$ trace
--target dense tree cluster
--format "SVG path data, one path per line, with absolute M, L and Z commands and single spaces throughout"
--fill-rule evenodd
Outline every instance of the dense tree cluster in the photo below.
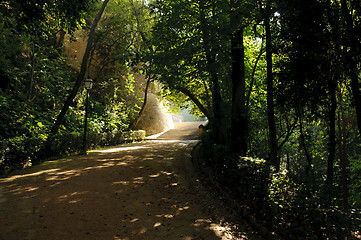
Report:
M 0 170 L 10 165 L 22 164 L 33 160 L 33 154 L 46 146 L 38 146 L 28 154 L 26 141 L 32 139 L 35 145 L 43 145 L 45 141 L 53 142 L 53 137 L 64 139 L 70 134 L 80 135 L 83 129 L 85 92 L 81 86 L 84 79 L 90 77 L 95 81 L 94 88 L 90 93 L 91 100 L 89 126 L 90 134 L 116 134 L 129 131 L 131 123 L 136 117 L 140 100 L 138 91 L 143 91 L 142 86 L 135 82 L 133 75 L 135 65 L 139 64 L 138 53 L 146 47 L 141 35 L 148 35 L 151 24 L 148 8 L 144 1 L 95 1 L 91 0 L 75 1 L 32 0 L 28 1 L 0 1 L 0 42 L 1 46 L 0 65 L 0 112 Z M 81 51 L 86 47 L 81 45 L 76 49 L 67 49 L 68 52 L 80 51 L 75 59 L 70 60 L 65 48 L 80 39 L 84 46 L 89 43 L 87 58 L 80 67 L 83 57 Z M 17 157 L 15 152 L 24 152 L 25 157 Z M 102 5 L 107 7 L 105 11 L 100 11 Z M 139 11 L 143 15 L 135 15 L 134 11 Z M 138 31 L 141 26 L 144 32 Z M 98 16 L 98 22 L 94 23 Z M 77 64 L 71 64 L 74 60 Z
M 154 63 L 154 71 L 163 84 L 166 93 L 183 94 L 202 113 L 210 120 L 210 145 L 206 146 L 208 152 L 212 147 L 215 152 L 209 156 L 224 178 L 231 177 L 232 171 L 241 165 L 237 157 L 230 161 L 225 156 L 235 154 L 244 157 L 258 157 L 266 159 L 268 164 L 274 167 L 275 172 L 288 172 L 281 179 L 286 176 L 307 192 L 303 199 L 318 198 L 318 204 L 323 204 L 325 209 L 341 206 L 348 214 L 352 208 L 360 208 L 360 178 L 356 176 L 360 170 L 360 90 L 360 27 L 361 5 L 359 1 L 298 0 L 294 1 L 282 0 L 249 1 L 185 0 L 169 1 L 155 1 L 154 10 L 157 21 L 153 30 L 154 52 L 152 56 Z M 284 204 L 289 204 L 296 199 L 290 197 L 289 202 Z M 285 198 L 285 192 L 277 197 Z M 281 208 L 286 206 L 279 204 Z

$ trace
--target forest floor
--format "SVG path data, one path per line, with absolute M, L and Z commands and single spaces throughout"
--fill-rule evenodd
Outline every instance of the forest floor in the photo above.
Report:
M 49 161 L 29 168 L 14 172 L 10 175 L 0 179 L 0 239 L 8 240 L 31 239 L 41 240 L 100 239 L 149 239 L 153 240 L 162 239 L 199 239 L 209 240 L 216 239 L 259 239 L 245 221 L 236 218 L 226 211 L 226 208 L 216 195 L 201 183 L 193 167 L 190 157 L 191 151 L 197 143 L 196 136 L 199 123 L 179 125 L 175 129 L 166 133 L 154 140 L 122 145 L 116 147 L 92 151 L 86 156 L 75 155 L 53 161 Z

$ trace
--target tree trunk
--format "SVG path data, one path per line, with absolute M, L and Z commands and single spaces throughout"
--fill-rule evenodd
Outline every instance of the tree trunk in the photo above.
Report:
M 335 84 L 331 81 L 329 88 L 331 104 L 331 107 L 329 113 L 329 125 L 330 129 L 329 136 L 329 152 L 327 170 L 327 174 L 326 183 L 331 185 L 333 181 L 334 171 L 335 150 L 336 144 L 336 134 L 335 130 L 336 112 L 337 103 L 336 100 L 336 88 Z
M 148 39 L 146 36 L 143 29 L 142 25 L 140 21 L 140 15 L 143 13 L 139 11 L 139 10 L 135 5 L 133 1 L 134 0 L 129 0 L 130 5 L 132 6 L 134 15 L 136 18 L 137 24 L 137 28 L 140 35 L 144 43 L 147 45 L 150 52 L 153 52 L 153 48 L 151 44 L 150 45 Z M 131 129 L 135 129 L 137 126 L 141 118 L 144 113 L 147 103 L 148 96 L 148 92 L 149 86 L 151 82 L 151 77 L 149 74 L 148 77 L 146 85 L 144 92 L 144 97 L 142 106 L 137 118 L 133 124 L 131 125 Z M 152 62 L 150 62 L 150 70 L 151 68 Z M 142 2 L 142 6 L 144 7 L 144 2 Z
M 272 55 L 272 42 L 270 26 L 270 17 L 271 13 L 270 8 L 270 2 L 271 1 L 267 0 L 267 4 L 266 9 L 267 9 L 267 13 L 265 17 L 266 39 L 266 51 L 267 73 L 267 113 L 268 119 L 269 135 L 270 157 L 270 162 L 272 166 L 274 166 L 276 171 L 278 172 L 280 168 L 280 162 L 277 155 L 278 145 L 277 140 L 277 136 L 275 118 L 273 94 L 273 73 L 272 66 L 273 68 Z
M 213 117 L 210 113 L 208 109 L 204 106 L 192 92 L 185 88 L 177 86 L 175 89 L 181 92 L 190 98 L 192 101 L 208 119 L 211 123 L 213 121 Z
M 361 99 L 359 87 L 358 73 L 357 66 L 357 62 L 351 57 L 349 57 L 350 66 L 351 82 L 351 87 L 354 100 L 355 107 L 357 120 L 357 124 L 360 136 L 361 134 Z
M 216 143 L 225 145 L 227 144 L 227 140 L 225 128 L 221 110 L 222 100 L 219 83 L 219 80 L 217 70 L 216 53 L 212 49 L 212 43 L 211 35 L 209 31 L 209 28 L 206 17 L 204 12 L 207 8 L 204 0 L 200 1 L 201 14 L 200 12 L 200 20 L 201 24 L 200 25 L 202 31 L 203 37 L 204 47 L 207 63 L 207 70 L 211 76 L 212 90 L 212 96 L 213 118 L 209 119 L 210 120 L 210 124 L 214 134 L 214 138 Z
M 227 141 L 225 135 L 224 137 L 225 133 L 223 130 L 224 126 L 224 123 L 221 112 L 221 97 L 219 83 L 218 77 L 216 73 L 212 73 L 211 75 L 211 79 L 213 87 L 212 103 L 213 109 L 213 121 L 210 121 L 215 134 L 215 139 L 216 143 L 222 144 L 225 145 Z M 212 60 L 211 62 L 210 66 L 211 64 L 212 66 Z
M 348 183 L 347 185 L 348 179 L 347 166 L 348 164 L 346 146 L 347 142 L 346 135 L 346 127 L 347 125 L 345 119 L 344 113 L 342 108 L 342 104 L 341 105 L 340 109 L 338 112 L 338 120 L 339 138 L 338 145 L 339 143 L 340 154 L 341 172 L 342 176 L 343 196 L 343 208 L 345 212 L 347 212 L 348 206 Z M 342 98 L 342 94 L 340 89 L 339 88 L 338 94 L 339 102 L 342 103 Z
M 351 80 L 351 87 L 354 100 L 355 107 L 358 127 L 359 133 L 361 136 L 361 99 L 359 87 L 359 83 L 357 67 L 357 63 L 355 57 L 360 54 L 360 47 L 358 42 L 355 36 L 355 32 L 353 24 L 352 15 L 351 15 L 345 0 L 341 0 L 341 6 L 343 18 L 346 23 L 346 36 L 348 40 L 349 48 L 350 48 L 346 54 L 347 61 L 348 61 Z
M 246 94 L 245 83 L 245 74 L 244 51 L 243 33 L 244 29 L 241 22 L 242 21 L 240 13 L 240 2 L 236 0 L 231 0 L 231 15 L 230 19 L 231 26 L 236 26 L 232 34 L 231 45 L 232 68 L 232 72 L 231 76 L 232 80 L 232 95 L 231 140 L 231 150 L 241 156 L 246 156 L 247 150 L 248 120 L 247 118 L 246 107 L 246 99 L 245 92 Z
M 306 156 L 307 164 L 305 170 L 306 176 L 311 177 L 312 171 L 312 159 L 310 155 L 307 147 L 305 138 L 303 130 L 303 126 L 302 113 L 299 109 L 299 106 L 297 106 L 296 109 L 298 113 L 299 117 L 299 122 L 300 136 L 301 144 L 304 150 Z
M 147 103 L 148 95 L 148 90 L 151 82 L 151 78 L 149 75 L 146 84 L 146 86 L 144 92 L 145 95 L 144 96 L 143 103 L 140 111 L 136 120 L 132 123 L 131 128 L 132 130 L 136 129 L 137 126 L 139 122 L 145 111 Z
M 263 45 L 263 40 L 262 38 L 261 48 L 259 53 L 254 64 L 252 71 L 251 79 L 249 89 L 246 98 L 246 111 L 249 112 L 250 98 L 251 96 L 254 83 L 254 79 L 256 70 L 258 65 L 258 63 L 264 52 Z
M 83 82 L 84 78 L 87 68 L 87 61 L 88 61 L 96 28 L 106 7 L 107 3 L 108 5 L 109 0 L 104 0 L 104 1 L 96 17 L 93 22 L 91 27 L 87 44 L 85 52 L 82 61 L 81 68 L 74 86 L 71 92 L 67 98 L 60 113 L 57 118 L 57 119 L 52 128 L 50 134 L 49 139 L 56 134 L 63 121 L 67 111 L 69 107 L 76 95 L 82 82 Z

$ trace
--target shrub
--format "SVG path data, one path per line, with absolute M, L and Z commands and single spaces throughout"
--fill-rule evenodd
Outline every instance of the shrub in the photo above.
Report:
M 229 152 L 226 147 L 217 145 L 205 138 L 202 143 L 202 156 L 213 170 L 214 176 L 212 176 L 225 191 L 240 205 L 246 205 L 260 221 L 272 228 L 278 233 L 286 239 L 293 237 L 299 239 L 342 239 L 351 238 L 352 231 L 356 231 L 360 223 L 355 220 L 355 213 L 353 219 L 338 208 L 329 203 L 329 198 L 322 197 L 322 186 L 314 186 L 303 179 L 299 179 L 285 171 L 273 173 L 265 160 L 250 158 L 240 157 Z M 330 189 L 323 189 L 326 191 L 330 194 Z M 358 176 L 351 176 L 359 179 Z
M 36 138 L 27 138 L 23 136 L 12 138 L 0 141 L 0 174 L 8 171 L 15 168 L 19 168 L 31 165 L 34 160 L 36 159 L 39 152 L 44 143 L 44 138 L 40 137 Z
M 46 157 L 52 157 L 77 152 L 81 150 L 83 146 L 83 135 L 78 133 L 73 133 L 69 134 L 59 134 L 55 136 L 50 144 L 50 151 L 45 152 L 45 148 L 46 138 L 42 135 L 37 137 L 29 138 L 23 137 L 25 136 L 16 137 L 0 141 L 0 175 L 15 169 L 22 168 L 30 165 L 34 162 L 38 161 Z M 90 134 L 87 138 L 88 148 L 91 149 L 97 147 L 116 145 L 126 142 L 145 140 L 145 131 L 141 130 L 136 131 L 113 133 Z

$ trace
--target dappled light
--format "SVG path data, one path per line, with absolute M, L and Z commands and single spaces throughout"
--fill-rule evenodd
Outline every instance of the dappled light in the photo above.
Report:
M 10 240 L 14 233 L 22 238 L 39 239 L 47 239 L 55 233 L 55 239 L 65 239 L 68 233 L 65 229 L 71 229 L 72 238 L 81 239 L 212 239 L 233 239 L 225 236 L 231 230 L 221 224 L 221 220 L 212 219 L 204 212 L 203 199 L 196 196 L 192 189 L 188 187 L 190 180 L 194 178 L 189 161 L 189 153 L 192 146 L 187 143 L 174 141 L 161 143 L 156 142 L 138 143 L 94 151 L 86 156 L 73 156 L 66 159 L 43 164 L 17 172 L 6 178 L 0 179 L 0 184 L 4 197 L 0 194 L 0 199 L 6 198 L 0 206 L 1 223 L 5 228 Z M 24 216 L 15 221 L 19 214 Z M 23 201 L 21 205 L 16 204 L 19 200 Z
M 45 170 L 37 172 L 25 174 L 14 175 L 14 176 L 3 179 L 0 180 L 0 182 L 11 182 L 17 179 L 29 177 L 33 176 L 37 176 L 47 173 L 55 172 L 61 169 L 48 169 L 50 170 Z
M 120 151 L 128 151 L 132 150 L 143 149 L 148 148 L 144 146 L 136 146 L 134 147 L 128 147 L 114 148 L 99 150 L 94 151 L 92 152 L 107 153 L 112 153 Z
M 0 3 L 0 177 L 0 239 L 136 239 L 254 239 L 253 229 L 265 239 L 361 239 L 361 0 L 264 0 L 260 1 L 214 0 L 5 0 Z

